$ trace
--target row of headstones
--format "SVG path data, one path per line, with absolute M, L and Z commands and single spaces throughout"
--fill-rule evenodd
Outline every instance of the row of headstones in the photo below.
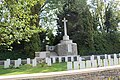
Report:
M 56 58 L 57 60 L 58 58 L 58 62 L 68 62 L 72 61 L 70 62 L 79 61 L 79 62 L 83 60 L 82 59 L 80 56 L 56 56 L 58 57 L 54 57 L 46 58 L 45 61 L 49 67 L 50 65 L 51 67 L 52 63 L 56 63 L 57 62 Z M 32 63 L 31 62 L 30 58 L 27 58 L 27 64 L 33 64 L 32 65 L 33 67 L 37 66 L 37 62 L 36 58 L 32 59 Z M 16 66 L 14 66 L 15 68 L 20 66 L 21 64 L 21 60 L 19 57 L 19 59 L 14 61 L 14 65 Z M 10 59 L 6 59 L 8 60 L 4 61 L 4 68 L 9 68 L 10 66 Z M 112 55 L 107 55 L 105 54 L 105 60 L 108 61 L 106 59 L 112 59 L 111 56 Z M 114 61 L 117 65 L 118 62 L 117 60 L 117 56 L 115 53 L 114 56 Z M 94 60 L 94 55 L 90 56 L 90 59 L 92 63 L 93 63 L 95 59 Z M 98 64 L 102 63 L 101 62 L 100 56 L 97 56 Z M 88 60 L 87 64 L 89 62 Z M 100 64 L 99 66 L 101 66 Z M 63 61 L 63 59 L 64 59 L 64 60 Z
M 15 68 L 19 67 L 22 63 L 22 62 L 21 58 L 16 59 L 18 60 L 14 60 L 14 66 Z M 9 68 L 11 64 L 11 63 L 10 59 L 6 59 L 8 60 L 4 61 L 4 68 Z M 30 64 L 31 63 L 30 58 L 27 58 L 27 64 Z
M 95 61 L 94 56 L 93 54 L 90 58 L 90 60 L 82 61 L 82 60 L 71 62 L 67 62 L 67 70 L 70 70 L 75 69 L 73 70 L 79 69 L 92 68 L 103 67 L 107 66 L 111 66 L 120 64 L 120 58 L 117 58 L 117 56 L 115 53 L 113 58 L 112 60 L 111 55 L 106 55 L 105 53 L 105 58 L 103 59 L 100 58 L 100 56 L 97 56 L 97 58 Z
M 29 58 L 27 58 L 27 63 L 25 64 L 30 64 L 34 67 L 37 66 L 38 63 L 36 58 L 32 59 L 32 63 L 31 64 L 31 59 Z M 16 68 L 20 66 L 21 64 L 22 66 L 22 61 L 20 57 L 19 59 L 15 60 L 14 61 L 14 67 Z M 11 63 L 10 59 L 6 59 L 8 60 L 4 61 L 4 68 L 9 68 L 11 64 L 10 61 Z M 50 66 L 52 65 L 52 61 L 51 58 L 46 58 L 45 61 L 49 67 Z
M 27 58 L 27 63 L 25 64 L 30 64 L 34 67 L 37 66 L 38 63 L 36 58 L 32 59 L 32 64 L 30 58 Z M 21 64 L 22 66 L 22 60 L 19 58 L 20 59 L 14 60 L 14 67 L 16 68 L 20 66 Z M 8 60 L 4 61 L 4 68 L 9 68 L 11 64 L 11 63 L 10 59 L 6 59 Z M 46 58 L 46 61 L 45 61 L 49 67 L 50 66 L 52 65 L 51 58 Z
M 81 61 L 82 59 L 83 58 L 77 55 L 75 56 L 54 56 L 50 57 L 52 61 L 52 63 L 61 62 L 67 62 L 72 61 L 70 62 L 77 61 Z M 109 55 L 105 54 L 104 57 L 104 59 L 112 59 L 111 56 L 112 55 Z M 90 60 L 95 60 L 95 56 L 93 54 L 91 57 L 90 55 Z M 113 59 L 118 59 L 117 58 L 117 54 L 114 54 L 114 55 Z M 97 56 L 97 60 L 100 60 L 102 58 L 99 56 Z M 120 55 L 119 54 L 119 56 L 120 56 Z M 117 60 L 114 60 L 115 61 Z
M 48 66 L 52 66 L 52 63 L 56 63 L 59 62 L 59 63 L 63 62 L 74 61 L 78 61 L 80 58 L 82 61 L 82 58 L 78 56 L 53 56 L 55 57 L 51 56 L 53 57 L 47 58 L 49 57 L 45 58 L 45 62 L 46 62 Z
M 50 57 L 52 61 L 52 63 L 61 62 L 76 61 L 80 60 L 78 59 L 82 60 L 83 59 L 79 56 L 78 55 L 74 56 L 54 56 Z
M 78 62 L 82 61 L 82 57 L 78 56 L 53 56 L 49 58 L 46 58 L 46 63 L 50 66 L 53 64 L 51 63 L 62 62 L 71 62 L 78 61 Z M 111 55 L 104 54 L 106 55 L 103 56 L 105 56 L 104 60 L 106 61 L 103 61 L 107 63 L 107 59 L 111 60 L 111 66 L 113 61 L 114 61 L 114 65 L 117 65 L 118 63 L 118 61 L 117 54 L 114 54 L 114 58 L 112 60 Z M 98 66 L 102 66 L 102 65 L 101 62 L 102 64 L 101 58 L 102 57 L 98 56 L 97 57 Z M 93 63 L 93 66 L 95 61 L 95 56 L 93 55 L 91 56 L 90 57 L 90 62 Z M 86 62 L 89 63 L 89 61 Z M 106 66 L 108 65 L 106 64 L 105 64 Z M 119 60 L 119 62 L 120 62 L 120 61 Z

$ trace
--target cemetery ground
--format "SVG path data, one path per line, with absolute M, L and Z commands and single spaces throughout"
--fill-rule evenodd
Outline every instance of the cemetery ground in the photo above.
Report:
M 11 66 L 10 68 L 6 69 L 5 70 L 3 66 L 0 66 L 0 76 L 7 76 L 12 75 L 25 74 L 39 73 L 51 72 L 64 71 L 67 69 L 65 61 L 63 64 L 63 62 L 61 63 L 55 63 L 51 65 L 53 66 L 47 66 L 46 64 L 42 65 L 38 64 L 36 67 L 32 67 L 32 65 L 28 64 L 23 65 L 18 68 L 15 68 Z

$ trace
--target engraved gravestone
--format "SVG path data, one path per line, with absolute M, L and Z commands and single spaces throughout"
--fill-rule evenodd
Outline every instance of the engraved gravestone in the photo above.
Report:
M 86 60 L 86 68 L 91 68 L 91 60 Z
M 9 68 L 9 66 L 8 61 L 4 61 L 4 68 Z
M 9 67 L 10 65 L 10 59 L 5 60 L 7 61 Z
M 32 65 L 33 67 L 37 66 L 37 63 L 36 58 L 32 60 Z
M 85 61 L 81 61 L 80 64 L 80 69 L 85 69 Z
M 74 70 L 78 70 L 79 68 L 79 63 L 80 62 L 76 61 L 74 63 Z
M 62 57 L 57 58 L 59 59 L 59 62 L 62 62 Z
M 18 65 L 21 65 L 21 58 L 18 58 Z
M 51 58 L 47 58 L 47 65 L 50 66 L 52 65 L 51 60 Z
M 72 62 L 67 62 L 67 70 L 72 70 Z
M 30 64 L 31 63 L 30 58 L 27 58 L 27 64 Z
M 15 66 L 14 67 L 16 68 L 20 66 L 19 64 L 19 60 L 15 60 Z

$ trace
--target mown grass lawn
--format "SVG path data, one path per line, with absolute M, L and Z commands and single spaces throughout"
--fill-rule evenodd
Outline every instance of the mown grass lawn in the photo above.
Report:
M 56 64 L 52 64 L 52 66 L 48 67 L 50 66 L 44 65 L 43 68 L 40 64 L 35 67 L 32 67 L 32 65 L 23 65 L 18 68 L 14 68 L 4 69 L 3 66 L 0 66 L 0 76 L 5 76 L 12 75 L 25 74 L 39 73 L 51 72 L 64 71 L 67 69 L 66 64 L 67 63 L 54 63 Z

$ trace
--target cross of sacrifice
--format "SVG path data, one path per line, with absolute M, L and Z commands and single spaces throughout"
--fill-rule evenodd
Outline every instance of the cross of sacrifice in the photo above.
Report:
M 67 29 L 66 24 L 68 20 L 65 19 L 65 16 L 63 21 L 62 19 L 62 21 L 64 24 L 64 35 L 67 36 Z

